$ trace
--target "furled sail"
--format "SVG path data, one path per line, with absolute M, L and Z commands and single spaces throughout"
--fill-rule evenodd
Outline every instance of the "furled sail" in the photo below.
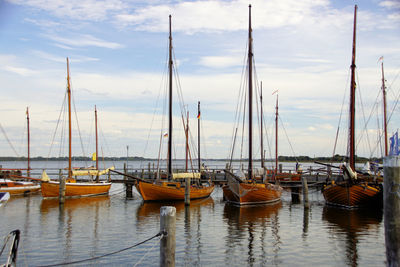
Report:
M 201 173 L 173 173 L 173 177 L 171 178 L 176 179 L 189 178 L 196 179 L 200 179 L 201 177 Z
M 89 176 L 87 175 L 94 176 L 107 174 L 110 170 L 114 170 L 114 166 L 112 167 L 111 167 L 101 171 L 99 170 L 94 169 L 80 170 L 73 170 L 72 172 L 72 176 Z

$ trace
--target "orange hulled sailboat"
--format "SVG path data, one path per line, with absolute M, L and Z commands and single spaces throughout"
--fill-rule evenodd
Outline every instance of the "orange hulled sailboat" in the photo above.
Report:
M 98 148 L 97 135 L 97 111 L 95 108 L 96 128 L 96 169 L 88 169 L 72 170 L 72 156 L 71 141 L 72 137 L 71 116 L 71 94 L 69 70 L 69 61 L 67 57 L 67 90 L 68 108 L 69 130 L 69 150 L 68 173 L 65 182 L 65 197 L 78 197 L 98 195 L 108 194 L 112 183 L 105 181 L 100 181 L 100 175 L 108 173 L 110 169 L 99 171 L 98 166 L 97 152 Z M 43 171 L 42 178 L 42 197 L 47 198 L 58 197 L 60 193 L 60 180 L 50 180 L 45 171 Z M 88 181 L 77 182 L 74 177 L 83 175 L 91 177 Z M 95 180 L 91 179 L 96 176 Z
M 248 88 L 248 146 L 248 169 L 247 174 L 237 175 L 226 169 L 228 184 L 223 187 L 223 191 L 224 199 L 236 205 L 244 205 L 261 204 L 274 203 L 280 201 L 282 189 L 279 185 L 268 183 L 264 178 L 262 183 L 257 183 L 253 167 L 252 151 L 253 146 L 252 137 L 252 132 L 253 128 L 252 121 L 253 112 L 252 114 L 253 76 L 252 72 L 253 66 L 253 52 L 251 20 L 251 4 L 249 7 L 249 26 L 248 49 L 248 82 L 247 80 Z
M 185 194 L 189 194 L 189 199 L 197 199 L 209 197 L 214 189 L 214 185 L 209 183 L 205 184 L 201 184 L 200 180 L 201 176 L 200 170 L 197 172 L 189 172 L 187 164 L 188 160 L 188 138 L 189 134 L 187 125 L 186 127 L 186 173 L 173 173 L 172 164 L 172 139 L 173 135 L 172 128 L 173 130 L 172 113 L 172 79 L 173 70 L 172 47 L 171 14 L 169 17 L 169 61 L 168 65 L 169 75 L 169 126 L 168 132 L 164 136 L 168 137 L 167 176 L 165 180 L 158 178 L 153 182 L 140 179 L 137 179 L 136 188 L 142 197 L 144 201 L 181 201 L 185 200 Z M 197 119 L 200 119 L 199 114 Z
M 30 131 L 29 114 L 29 110 L 27 107 L 26 111 L 27 125 L 27 169 L 10 169 L 0 168 L 0 192 L 7 192 L 11 195 L 26 195 L 39 192 L 41 187 L 40 184 L 40 179 L 31 178 L 30 175 L 31 168 L 30 165 Z M 27 176 L 22 176 L 22 171 L 26 170 Z M 35 180 L 33 181 L 25 181 L 27 180 Z

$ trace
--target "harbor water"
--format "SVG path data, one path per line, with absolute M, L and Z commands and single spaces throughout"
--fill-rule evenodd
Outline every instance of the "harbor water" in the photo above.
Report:
M 18 266 L 39 266 L 78 261 L 97 257 L 96 259 L 73 264 L 72 266 L 97 266 L 101 265 L 122 266 L 159 266 L 159 237 L 137 246 L 133 246 L 159 233 L 160 213 L 161 206 L 171 205 L 176 207 L 176 266 L 368 266 L 385 266 L 385 252 L 384 227 L 382 211 L 350 210 L 327 207 L 320 192 L 310 188 L 310 209 L 304 209 L 302 203 L 293 203 L 290 191 L 284 191 L 281 203 L 266 206 L 238 207 L 230 205 L 223 201 L 221 188 L 216 188 L 210 198 L 193 201 L 186 208 L 183 202 L 167 203 L 144 203 L 135 191 L 133 199 L 126 199 L 123 184 L 113 184 L 109 196 L 102 196 L 86 198 L 67 199 L 63 207 L 58 205 L 58 200 L 43 199 L 40 194 L 23 197 L 12 197 L 4 206 L 0 207 L 0 237 L 4 237 L 11 231 L 17 229 L 22 230 L 17 262 Z M 103 257 L 98 257 L 121 250 L 124 251 Z M 4 263 L 5 259 L 3 254 L 0 263 Z

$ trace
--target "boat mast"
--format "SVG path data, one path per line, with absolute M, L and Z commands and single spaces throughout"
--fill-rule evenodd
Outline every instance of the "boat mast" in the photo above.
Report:
M 249 5 L 249 34 L 248 39 L 249 37 L 248 44 L 248 70 L 249 78 L 248 82 L 249 88 L 248 87 L 249 93 L 249 145 L 249 153 L 248 172 L 248 179 L 252 179 L 252 171 L 253 167 L 252 156 L 252 63 L 253 59 L 252 42 L 252 38 L 251 17 L 251 5 Z
M 97 113 L 96 104 L 95 107 L 95 127 L 96 143 L 96 169 L 97 171 L 99 170 L 98 165 L 98 136 L 97 119 Z M 99 182 L 99 174 L 97 173 L 96 178 L 96 182 Z
M 186 137 L 185 152 L 185 171 L 188 172 L 188 160 L 189 144 L 188 136 L 189 132 L 189 111 L 187 111 L 187 120 L 185 132 Z
M 201 171 L 201 159 L 200 154 L 201 156 L 200 151 L 200 120 L 201 116 L 200 107 L 200 101 L 198 101 L 198 117 L 197 115 L 198 123 L 198 168 L 200 173 Z
M 72 176 L 72 148 L 71 143 L 72 139 L 71 114 L 71 92 L 70 85 L 69 66 L 69 60 L 67 56 L 67 86 L 68 102 L 69 130 L 69 152 L 68 171 L 68 177 L 71 178 Z
M 275 126 L 275 176 L 277 175 L 278 171 L 278 95 L 277 93 L 276 103 Z
M 261 135 L 261 145 L 260 143 L 261 149 L 261 166 L 264 170 L 264 158 L 263 141 L 263 106 L 262 89 L 262 80 L 260 83 L 260 106 L 261 118 L 261 122 L 260 126 L 261 130 L 260 137 Z
M 383 103 L 383 111 L 384 119 L 383 117 L 384 123 L 384 129 L 385 147 L 385 156 L 388 156 L 388 147 L 387 128 L 387 124 L 386 101 L 386 90 L 384 74 L 383 61 L 383 59 L 381 64 L 382 76 L 382 85 Z
M 168 178 L 169 180 L 172 179 L 172 73 L 173 69 L 172 50 L 172 40 L 171 19 L 171 15 L 169 15 L 169 65 L 168 63 L 169 71 L 169 124 L 168 145 L 168 164 L 167 168 Z
M 349 160 L 350 166 L 352 170 L 355 170 L 355 94 L 356 87 L 355 78 L 355 72 L 356 64 L 355 66 L 356 48 L 356 27 L 357 9 L 357 5 L 355 5 L 354 14 L 353 36 L 352 55 L 351 71 L 350 106 L 350 115 L 349 138 L 349 156 L 350 156 Z
M 29 109 L 28 106 L 26 110 L 27 122 L 27 145 L 28 143 L 27 150 L 27 175 L 29 178 L 30 174 L 30 169 L 31 171 L 30 164 L 30 126 L 29 113 Z

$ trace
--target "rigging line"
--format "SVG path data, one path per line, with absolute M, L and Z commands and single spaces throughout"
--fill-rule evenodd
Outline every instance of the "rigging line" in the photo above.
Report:
M 66 94 L 65 92 L 64 97 L 63 104 L 62 104 L 59 115 L 57 122 L 55 131 L 54 132 L 50 146 L 49 152 L 47 157 L 46 164 L 46 166 L 49 159 L 51 152 L 52 148 L 56 135 L 58 127 L 60 123 L 61 115 L 63 114 L 63 110 L 66 102 Z
M 378 138 L 381 139 L 382 139 L 383 133 L 383 131 L 380 131 L 379 113 L 378 108 L 378 98 L 380 95 L 380 93 L 378 93 L 377 97 L 373 106 L 371 110 L 370 118 L 368 118 L 368 124 L 370 119 L 371 119 L 374 112 L 374 110 L 378 110 L 376 111 L 378 122 Z M 370 152 L 370 158 L 371 158 L 380 143 L 378 141 Z M 383 127 L 384 126 L 384 122 L 383 121 L 382 125 L 383 123 Z M 382 151 L 382 146 L 381 148 L 381 153 Z M 381 92 L 381 90 L 378 91 Z M 383 155 L 383 154 L 384 153 L 380 154 Z
M 80 139 L 80 143 L 83 155 L 84 161 L 87 168 L 88 165 L 88 161 L 87 163 L 86 156 L 87 154 L 85 152 L 83 143 L 82 138 L 82 137 L 79 125 L 75 103 L 74 94 L 71 85 L 71 91 L 72 99 L 74 110 L 76 123 L 78 131 L 79 139 Z
M 332 156 L 330 163 L 331 162 L 332 164 L 334 156 L 336 152 L 336 148 L 339 135 L 340 126 L 342 118 L 343 112 L 346 96 L 347 90 L 345 89 L 344 92 L 342 100 L 341 110 L 338 123 L 335 140 Z M 349 67 L 347 78 L 346 85 L 345 83 L 345 87 L 346 89 L 348 86 L 350 75 L 350 69 Z
M 141 258 L 134 266 L 134 267 L 141 263 L 144 258 L 152 251 L 157 243 L 158 242 L 160 242 L 161 238 L 162 240 L 163 235 L 161 235 L 157 241 L 157 242 L 154 242 L 153 246 L 148 250 L 147 251 Z
M 89 155 L 93 154 L 90 151 L 92 151 L 94 150 L 91 148 L 92 144 L 92 136 L 96 136 L 95 135 L 95 130 L 94 131 L 93 130 L 95 128 L 95 117 L 93 116 L 91 116 L 89 133 L 87 140 L 86 147 L 86 151 L 89 151 L 89 152 Z M 94 134 L 92 134 L 92 130 L 94 132 L 94 133 Z
M 18 157 L 20 157 L 15 148 L 14 147 L 6 134 L 5 130 L 4 129 L 1 124 L 0 122 L 0 126 L 1 130 L 3 133 L 10 146 L 14 152 L 17 156 Z
M 240 81 L 238 93 L 237 98 L 235 113 L 234 120 L 234 126 L 232 130 L 231 147 L 230 151 L 229 152 L 229 156 L 232 160 L 234 148 L 237 130 L 237 129 L 239 125 L 240 107 L 243 90 L 243 84 L 245 79 L 244 79 L 246 71 L 246 67 L 247 53 L 244 53 L 242 65 L 241 79 Z M 248 44 L 246 41 L 246 47 L 245 51 L 247 51 L 247 48 Z
M 278 114 L 278 117 L 281 123 L 283 129 L 285 133 L 286 138 L 287 138 L 289 145 L 296 160 L 297 163 L 298 161 L 298 160 L 295 152 L 289 138 L 286 130 L 284 126 L 284 124 L 280 116 Z
M 158 94 L 156 100 L 156 104 L 154 107 L 152 118 L 149 130 L 147 134 L 147 138 L 142 155 L 145 157 L 147 149 L 149 144 L 150 136 L 152 131 L 155 118 L 156 115 L 156 111 L 158 110 L 158 104 L 160 100 L 160 97 L 162 93 L 166 94 L 165 91 L 165 80 L 168 63 L 168 48 L 167 50 L 166 57 L 165 61 L 164 68 L 160 84 L 159 85 Z M 160 130 L 161 132 L 160 137 L 160 141 L 161 143 L 163 137 L 162 133 L 163 129 L 163 120 L 162 123 Z M 165 96 L 164 98 L 164 104 L 163 106 L 165 111 Z M 142 167 L 143 161 L 143 160 L 141 160 L 140 164 Z M 158 156 L 158 160 L 159 162 L 159 158 Z M 163 89 L 164 86 L 164 91 Z M 160 147 L 159 150 L 160 152 Z
M 243 150 L 244 142 L 245 128 L 246 114 L 246 110 L 247 94 L 247 90 L 244 90 L 244 96 L 243 94 L 244 99 L 243 104 L 243 112 L 242 129 L 242 135 L 241 133 L 242 139 L 241 143 L 240 156 L 240 163 L 243 159 Z M 249 81 L 246 81 L 246 86 L 248 82 Z
M 365 133 L 367 138 L 367 142 L 369 150 L 370 152 L 371 150 L 371 145 L 368 132 L 367 129 L 367 123 L 365 117 L 366 119 L 365 113 L 364 106 L 362 101 L 361 88 L 359 81 L 358 72 L 356 72 L 358 85 L 358 95 L 360 103 L 361 103 L 361 107 L 364 121 L 364 128 L 360 136 L 356 145 L 356 151 L 361 141 L 363 134 L 364 131 Z
M 119 253 L 133 248 L 145 243 L 157 237 L 161 236 L 161 238 L 165 236 L 166 233 L 163 231 L 164 232 L 160 232 L 153 236 L 147 239 L 129 247 L 121 249 L 120 250 L 108 253 L 98 256 L 81 260 L 79 260 L 71 262 L 59 263 L 47 265 L 41 265 L 35 267 L 44 267 L 61 266 L 74 264 L 81 263 L 94 260 Z

